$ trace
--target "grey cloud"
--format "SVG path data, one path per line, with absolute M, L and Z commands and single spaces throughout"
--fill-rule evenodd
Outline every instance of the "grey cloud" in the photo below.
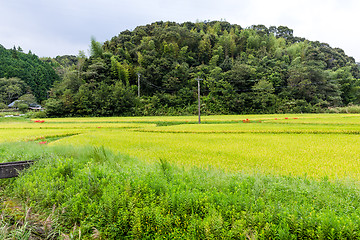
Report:
M 32 1 L 26 0 L 14 0 L 8 1 L 2 0 L 0 4 L 0 43 L 8 48 L 18 44 L 25 50 L 30 50 L 40 56 L 53 56 L 65 54 L 77 54 L 79 50 L 87 50 L 91 36 L 95 36 L 98 41 L 105 41 L 127 29 L 133 29 L 139 25 L 143 25 L 158 21 L 173 21 L 180 22 L 202 20 L 216 20 L 225 19 L 234 24 L 238 24 L 245 27 L 255 24 L 274 25 L 285 25 L 293 28 L 295 33 L 299 36 L 330 43 L 332 45 L 345 49 L 346 53 L 360 60 L 360 51 L 355 40 L 359 37 L 360 33 L 356 26 L 357 22 L 355 18 L 359 4 L 356 0 L 331 0 L 327 2 L 316 0 L 293 1 L 275 0 L 270 2 L 265 0 L 225 0 L 221 1 L 209 0 L 175 0 L 171 1 L 161 0 L 150 1 L 140 0 L 123 0 L 119 1 L 113 0 L 36 0 Z

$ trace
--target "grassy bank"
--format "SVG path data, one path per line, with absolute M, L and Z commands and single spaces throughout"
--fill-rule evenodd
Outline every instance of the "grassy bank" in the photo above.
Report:
M 9 180 L 1 180 L 1 216 L 0 238 L 4 239 L 23 234 L 24 238 L 36 235 L 44 237 L 66 239 L 208 239 L 350 239 L 360 238 L 358 227 L 360 223 L 360 190 L 356 182 L 336 182 L 325 178 L 318 180 L 304 177 L 278 176 L 259 174 L 229 173 L 216 169 L 193 167 L 189 169 L 184 169 L 161 159 L 154 163 L 146 163 L 137 159 L 113 153 L 101 147 L 76 148 L 52 147 L 26 143 L 0 145 L 1 156 L 19 155 L 18 160 L 38 159 L 37 163 L 18 178 Z

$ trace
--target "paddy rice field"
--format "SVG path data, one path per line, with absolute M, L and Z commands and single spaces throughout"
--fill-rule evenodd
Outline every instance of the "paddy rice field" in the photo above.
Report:
M 167 117 L 58 118 L 48 119 L 0 118 L 0 162 L 27 160 L 37 160 L 29 169 L 22 172 L 17 179 L 0 179 L 0 239 L 360 239 L 360 146 L 360 114 L 289 114 L 276 115 L 205 116 L 199 125 L 195 116 Z
M 325 177 L 332 179 L 360 179 L 360 115 L 354 114 L 298 114 L 296 115 L 266 115 L 206 116 L 202 118 L 202 124 L 197 124 L 197 117 L 130 117 L 37 119 L 21 121 L 14 121 L 10 119 L 0 122 L 0 142 L 8 142 L 27 141 L 37 139 L 50 139 L 42 141 L 49 145 L 94 146 L 102 146 L 107 149 L 149 162 L 154 162 L 164 159 L 179 166 L 185 167 L 198 166 L 208 168 L 217 168 L 231 172 L 263 173 L 279 175 L 306 176 L 319 179 Z

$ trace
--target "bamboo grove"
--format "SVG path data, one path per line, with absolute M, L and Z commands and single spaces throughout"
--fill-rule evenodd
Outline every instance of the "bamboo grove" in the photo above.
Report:
M 64 56 L 45 60 L 57 69 L 60 78 L 52 87 L 46 106 L 48 116 L 98 116 L 161 115 L 184 115 L 197 113 L 197 77 L 204 79 L 201 85 L 201 108 L 205 114 L 283 113 L 323 112 L 332 107 L 339 107 L 360 103 L 359 78 L 359 67 L 353 58 L 346 55 L 342 49 L 332 47 L 325 43 L 307 40 L 293 35 L 293 30 L 283 26 L 267 28 L 263 25 L 256 25 L 246 28 L 223 21 L 206 21 L 193 23 L 157 22 L 144 26 L 138 26 L 133 31 L 127 30 L 101 44 L 92 37 L 89 58 L 82 53 L 77 56 Z

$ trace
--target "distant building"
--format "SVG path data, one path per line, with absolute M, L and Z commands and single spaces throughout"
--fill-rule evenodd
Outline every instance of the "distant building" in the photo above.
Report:
M 41 106 L 41 105 L 34 103 L 30 104 L 29 105 L 29 109 L 32 110 L 40 111 L 43 110 Z
M 21 100 L 16 100 L 14 101 L 7 106 L 10 108 L 16 108 L 15 105 L 16 103 L 20 101 Z
M 44 109 L 41 106 L 41 105 L 35 103 L 31 103 L 30 105 L 29 103 L 29 110 L 31 110 L 40 111 Z M 17 109 L 16 104 L 18 102 L 22 102 L 22 100 L 16 100 L 14 101 L 7 106 L 10 108 L 12 108 Z

